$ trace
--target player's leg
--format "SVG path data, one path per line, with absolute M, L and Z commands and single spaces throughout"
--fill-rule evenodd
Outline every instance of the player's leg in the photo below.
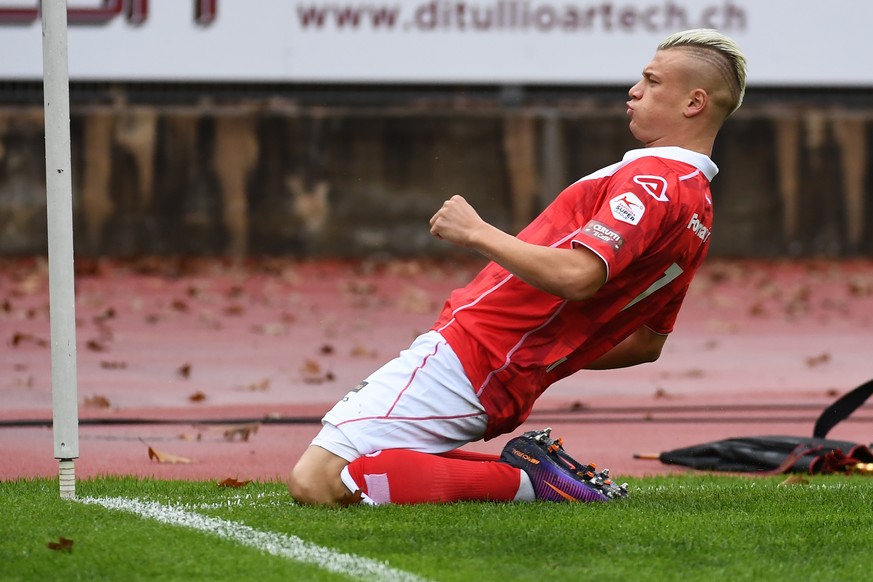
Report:
M 400 504 L 437 503 L 463 501 L 533 501 L 534 491 L 526 475 L 517 468 L 497 460 L 476 460 L 424 453 L 403 449 L 391 449 L 363 456 L 349 464 L 342 472 L 342 479 L 349 491 L 360 491 L 366 501 L 375 504 L 393 503 Z
M 466 499 L 472 491 L 475 499 L 514 499 L 525 479 L 517 468 L 508 467 L 492 458 L 483 459 L 474 453 L 463 459 L 436 456 L 482 438 L 487 422 L 487 417 L 452 350 L 439 335 L 432 332 L 422 336 L 396 359 L 384 366 L 343 399 L 325 416 L 323 429 L 293 470 L 289 486 L 296 498 L 306 503 L 341 504 L 354 491 L 369 492 L 371 484 L 381 483 L 380 492 L 390 488 L 391 496 L 377 495 L 382 503 L 397 498 L 405 503 Z M 344 491 L 337 483 L 342 483 L 340 473 L 349 462 Z M 381 455 L 365 456 L 383 450 Z
M 288 483 L 290 493 L 299 503 L 322 505 L 340 505 L 352 501 L 352 494 L 345 486 L 340 478 L 340 474 L 344 467 L 348 464 L 347 460 L 330 452 L 323 448 L 313 445 L 306 450 L 292 471 Z

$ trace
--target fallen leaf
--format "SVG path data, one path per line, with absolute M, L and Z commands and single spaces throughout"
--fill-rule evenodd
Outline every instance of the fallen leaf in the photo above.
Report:
M 126 369 L 127 367 L 127 363 L 123 361 L 101 361 L 100 365 L 102 369 L 113 369 L 111 370 Z
M 105 352 L 107 349 L 105 345 L 98 340 L 93 339 L 86 342 L 86 348 L 91 351 L 98 352 Z
M 374 358 L 378 356 L 378 353 L 376 349 L 370 349 L 360 345 L 354 346 L 351 351 L 351 356 L 356 357 L 365 357 Z
M 16 378 L 16 379 L 13 385 L 17 387 L 21 387 L 29 389 L 33 387 L 34 383 L 34 378 L 32 375 L 28 375 L 23 378 Z
M 340 506 L 345 507 L 360 504 L 363 497 L 363 492 L 361 489 L 357 489 L 354 493 L 343 497 L 340 501 Z
M 224 480 L 217 483 L 218 487 L 222 487 L 241 488 L 253 482 L 251 480 L 241 481 L 234 478 L 228 478 Z
M 248 441 L 251 435 L 257 433 L 259 427 L 259 423 L 249 423 L 245 424 L 232 426 L 225 429 L 224 434 L 225 440 L 234 441 L 237 436 L 239 436 L 241 441 Z
M 715 340 L 709 340 L 705 342 L 703 347 L 707 350 L 711 350 L 716 349 L 719 345 L 719 341 Z
M 105 396 L 99 395 L 84 398 L 84 407 L 100 408 L 104 409 L 106 408 L 110 408 L 111 405 L 109 400 Z
M 197 391 L 188 397 L 189 401 L 194 402 L 204 402 L 207 398 L 206 394 L 201 391 Z
M 284 324 L 275 322 L 262 325 L 257 325 L 252 327 L 253 334 L 254 333 L 270 336 L 281 336 L 287 334 L 287 328 Z
M 333 354 L 335 350 L 333 346 L 329 344 L 324 344 L 320 349 L 320 353 L 324 355 L 329 355 Z
M 767 315 L 767 311 L 764 305 L 760 303 L 755 303 L 749 308 L 748 312 L 750 316 L 755 317 L 763 317 Z
M 109 307 L 103 312 L 94 316 L 93 318 L 96 323 L 100 324 L 115 318 L 117 314 L 113 307 Z
M 74 540 L 63 537 L 60 537 L 58 542 L 48 542 L 47 547 L 52 550 L 65 552 L 69 553 L 72 552 Z
M 676 396 L 670 393 L 666 389 L 662 388 L 657 388 L 654 394 L 654 399 L 672 399 Z
M 14 347 L 18 347 L 22 344 L 27 343 L 31 343 L 39 347 L 45 347 L 49 346 L 47 341 L 27 333 L 15 332 L 9 343 Z
M 403 289 L 397 300 L 397 308 L 402 311 L 410 313 L 416 313 L 420 314 L 432 312 L 433 308 L 433 303 L 427 291 L 421 288 L 409 286 Z
M 181 377 L 185 379 L 189 379 L 191 372 L 191 364 L 187 363 L 180 366 L 177 370 L 177 374 Z
M 830 361 L 831 357 L 829 353 L 825 352 L 815 356 L 805 358 L 805 362 L 808 367 L 813 367 L 824 364 Z
M 857 277 L 852 279 L 848 283 L 848 290 L 850 295 L 854 297 L 867 297 L 873 295 L 873 278 L 865 278 Z
M 238 305 L 228 305 L 223 311 L 224 314 L 228 316 L 239 316 L 244 314 L 245 310 L 242 306 Z
M 188 441 L 199 441 L 202 439 L 202 435 L 199 431 L 195 434 L 189 433 L 182 433 L 178 435 L 179 440 Z
M 811 482 L 802 475 L 798 474 L 792 474 L 777 486 L 805 485 L 811 484 L 809 483 Z
M 240 389 L 252 392 L 259 391 L 265 391 L 269 389 L 270 385 L 270 379 L 266 378 L 258 382 L 250 384 L 249 385 L 240 387 Z
M 373 295 L 377 290 L 376 285 L 370 282 L 358 280 L 346 280 L 341 285 L 345 291 L 353 295 L 366 296 Z
M 317 361 L 310 359 L 306 359 L 301 369 L 301 373 L 303 377 L 303 381 L 306 383 L 311 383 L 315 384 L 324 382 L 326 380 L 326 376 L 322 369 L 321 365 Z
M 148 450 L 149 460 L 157 460 L 157 462 L 165 464 L 191 464 L 195 461 L 186 457 L 180 456 L 165 452 L 156 450 L 149 445 Z

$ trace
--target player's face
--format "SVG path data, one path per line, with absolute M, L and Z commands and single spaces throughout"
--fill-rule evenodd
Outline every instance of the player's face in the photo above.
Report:
M 652 60 L 643 70 L 642 79 L 631 88 L 628 93 L 630 99 L 627 103 L 627 113 L 630 118 L 630 129 L 635 138 L 647 145 L 656 145 L 674 135 L 684 118 L 683 112 L 688 104 L 689 93 L 688 70 L 686 61 L 689 57 L 682 49 L 671 49 L 657 52 Z

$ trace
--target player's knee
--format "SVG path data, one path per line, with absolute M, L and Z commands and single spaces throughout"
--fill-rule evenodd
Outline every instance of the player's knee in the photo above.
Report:
M 326 504 L 329 500 L 325 498 L 324 494 L 325 488 L 318 478 L 311 472 L 301 468 L 299 464 L 292 471 L 288 483 L 288 487 L 291 495 L 297 502 L 309 505 L 315 505 Z
M 342 482 L 338 471 L 332 471 L 324 467 L 314 467 L 299 462 L 292 471 L 288 481 L 288 486 L 291 496 L 299 503 L 310 505 L 338 505 L 349 493 Z

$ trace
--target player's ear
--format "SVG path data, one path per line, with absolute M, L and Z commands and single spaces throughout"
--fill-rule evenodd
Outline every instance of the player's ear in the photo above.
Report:
M 684 112 L 685 117 L 693 117 L 703 112 L 705 109 L 709 100 L 709 96 L 705 89 L 701 88 L 697 88 L 690 91 Z

